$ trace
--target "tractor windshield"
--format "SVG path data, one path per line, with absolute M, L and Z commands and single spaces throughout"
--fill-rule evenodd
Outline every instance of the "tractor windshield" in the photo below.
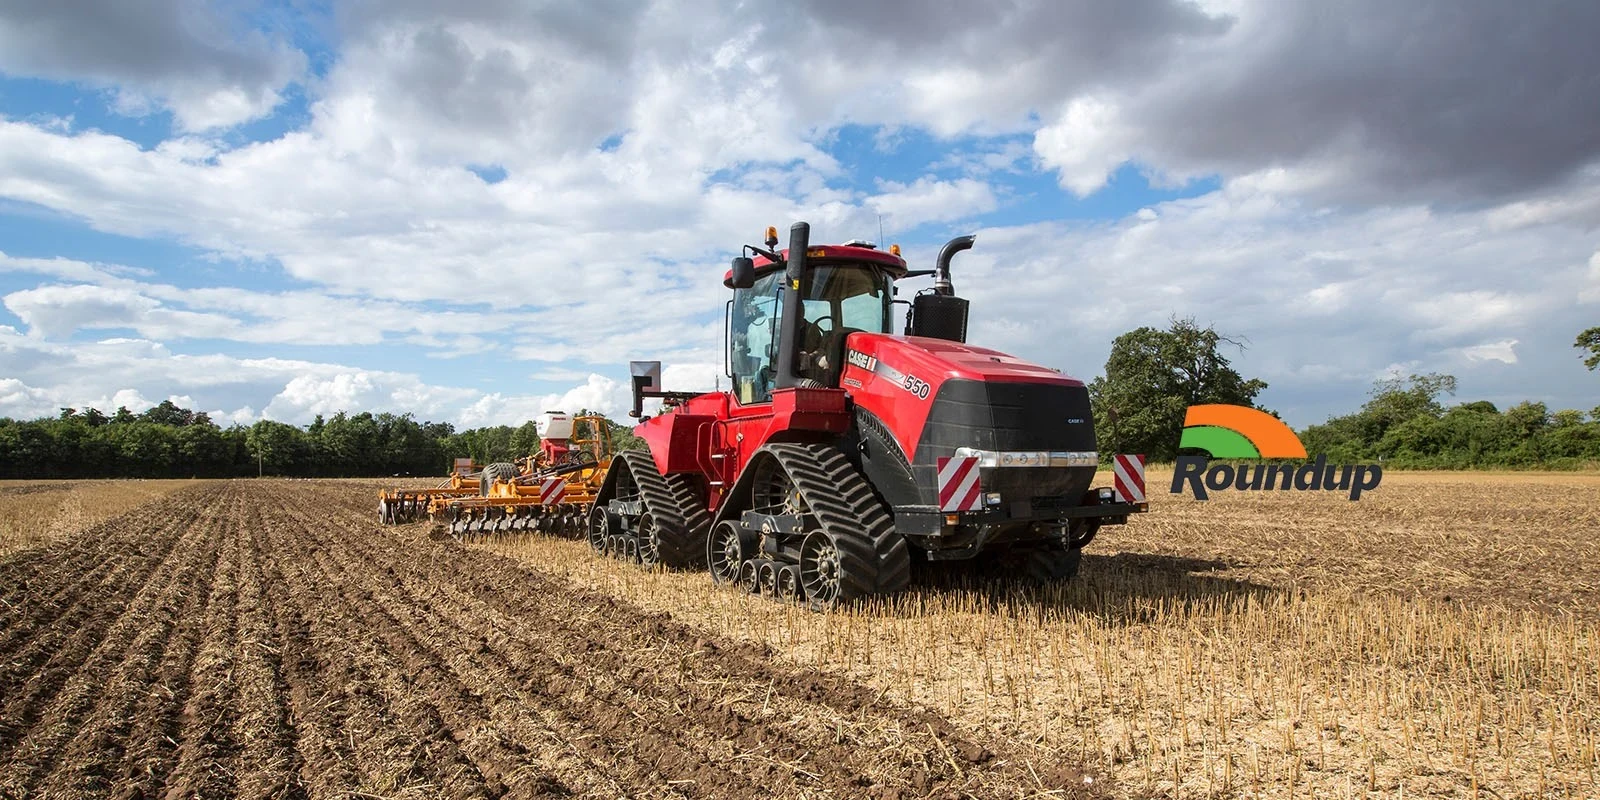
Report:
M 851 332 L 889 333 L 891 289 L 889 279 L 881 269 L 866 264 L 821 265 L 809 271 L 804 287 L 803 325 L 800 334 L 798 366 L 800 374 L 827 386 L 836 388 L 844 357 L 844 340 Z

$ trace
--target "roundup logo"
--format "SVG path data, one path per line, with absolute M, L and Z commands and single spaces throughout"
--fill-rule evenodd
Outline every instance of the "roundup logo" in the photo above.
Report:
M 1328 465 L 1323 454 L 1307 464 L 1210 464 L 1208 459 L 1305 459 L 1309 457 L 1301 441 L 1285 423 L 1262 411 L 1235 405 L 1201 405 L 1188 407 L 1179 448 L 1205 450 L 1211 456 L 1179 456 L 1170 491 L 1181 494 L 1186 480 L 1195 499 L 1208 500 L 1210 491 L 1321 490 L 1347 491 L 1350 501 L 1358 500 L 1363 492 L 1377 488 L 1383 475 L 1380 465 Z

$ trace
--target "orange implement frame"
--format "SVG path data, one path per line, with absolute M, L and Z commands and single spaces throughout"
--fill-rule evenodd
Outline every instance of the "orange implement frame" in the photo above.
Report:
M 496 479 L 473 496 L 437 496 L 429 503 L 428 513 L 435 521 L 447 523 L 452 534 L 466 541 L 503 533 L 536 532 L 565 536 L 581 535 L 582 526 L 611 465 L 611 442 L 607 419 L 597 415 L 581 415 L 573 418 L 573 437 L 563 441 L 561 462 L 555 464 L 548 454 L 557 450 L 547 449 L 525 460 L 519 475 L 510 479 Z

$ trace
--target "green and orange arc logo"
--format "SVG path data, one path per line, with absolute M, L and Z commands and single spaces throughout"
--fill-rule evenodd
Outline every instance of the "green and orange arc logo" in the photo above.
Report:
M 1294 432 L 1282 421 L 1263 411 L 1237 405 L 1210 404 L 1191 406 L 1187 409 L 1179 448 L 1205 450 L 1214 459 L 1256 459 L 1265 458 L 1306 459 L 1308 453 Z

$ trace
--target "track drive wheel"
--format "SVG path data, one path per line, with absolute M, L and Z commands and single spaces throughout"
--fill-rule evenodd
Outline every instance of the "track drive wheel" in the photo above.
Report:
M 689 476 L 675 474 L 666 477 L 659 472 L 651 455 L 645 451 L 624 451 L 618 457 L 627 472 L 619 476 L 617 493 L 620 499 L 639 499 L 645 508 L 636 529 L 641 540 L 648 538 L 650 543 L 640 542 L 641 557 L 648 550 L 653 551 L 646 565 L 660 564 L 671 569 L 702 568 L 707 552 L 706 537 L 710 527 L 710 517 Z
M 754 536 L 746 532 L 741 525 L 732 520 L 725 520 L 714 528 L 708 540 L 708 562 L 714 582 L 721 584 L 739 583 L 741 565 L 754 555 L 755 545 Z
M 603 505 L 596 503 L 589 516 L 586 527 L 587 540 L 596 553 L 604 553 L 607 539 L 612 536 L 621 534 L 622 530 L 620 519 Z

